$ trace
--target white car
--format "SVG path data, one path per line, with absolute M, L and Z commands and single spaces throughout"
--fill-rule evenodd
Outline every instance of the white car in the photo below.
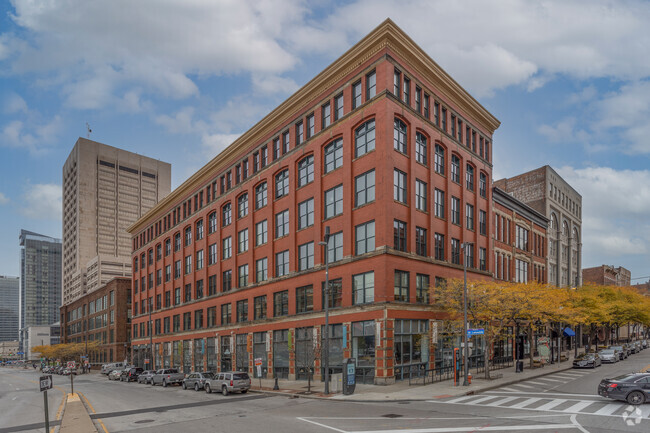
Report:
M 121 370 L 112 370 L 108 375 L 108 379 L 111 380 L 120 380 L 120 378 Z

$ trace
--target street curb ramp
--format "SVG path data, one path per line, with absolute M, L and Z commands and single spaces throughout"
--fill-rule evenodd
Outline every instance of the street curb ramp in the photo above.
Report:
M 98 433 L 89 415 L 87 410 L 78 394 L 74 393 L 75 394 L 68 394 L 61 423 L 59 430 L 59 433 Z

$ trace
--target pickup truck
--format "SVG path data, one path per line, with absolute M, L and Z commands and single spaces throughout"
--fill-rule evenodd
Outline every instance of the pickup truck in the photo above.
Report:
M 166 369 L 161 369 L 157 371 L 153 376 L 151 380 L 152 385 L 160 384 L 164 387 L 171 384 L 182 384 L 183 380 L 186 376 L 182 373 L 179 373 L 177 369 L 173 368 Z

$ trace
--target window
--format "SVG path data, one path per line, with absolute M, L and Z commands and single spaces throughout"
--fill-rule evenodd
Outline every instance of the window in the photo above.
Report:
M 196 224 L 196 240 L 199 240 L 203 239 L 204 235 L 204 231 L 203 220 L 199 220 Z
M 486 250 L 485 248 L 479 248 L 479 269 L 483 271 L 486 271 L 486 259 L 487 255 Z
M 278 238 L 285 236 L 289 234 L 289 209 L 283 211 L 276 214 L 275 219 L 276 223 L 275 228 L 275 237 Z
M 321 107 L 322 121 L 322 129 L 324 129 L 331 125 L 331 107 L 329 102 L 328 102 Z
M 298 204 L 298 229 L 302 229 L 314 225 L 314 200 L 315 199 L 311 198 Z
M 338 232 L 331 235 L 330 236 L 327 248 L 328 250 L 328 262 L 331 263 L 341 260 L 343 257 L 343 232 Z
M 487 213 L 483 210 L 479 210 L 479 233 L 482 235 L 486 235 L 486 227 L 487 225 L 486 221 L 487 217 Z
M 308 139 L 314 136 L 315 134 L 315 118 L 313 113 L 307 116 L 307 137 Z
M 194 313 L 194 328 L 197 329 L 202 329 L 203 327 L 203 310 L 196 310 Z
M 149 249 L 148 252 L 148 264 L 149 266 L 153 265 L 153 257 L 154 257 L 153 253 L 153 249 Z M 190 229 L 190 243 L 191 241 L 191 227 Z
M 159 243 L 156 247 L 156 260 L 159 261 L 162 257 L 162 245 L 160 244 Z M 201 221 L 197 222 L 197 228 L 199 223 L 200 222 L 201 224 L 201 229 L 202 227 L 202 219 Z
M 261 164 L 261 168 L 264 168 L 268 163 L 268 150 L 267 146 L 263 146 L 261 150 L 260 157 Z
M 416 303 L 429 304 L 429 276 L 422 274 L 416 274 Z
M 254 320 L 265 319 L 266 317 L 267 304 L 266 299 L 266 295 L 262 295 L 264 296 L 259 296 L 254 298 Z
M 208 265 L 212 265 L 216 263 L 217 263 L 217 244 L 215 243 L 210 245 L 209 246 L 209 252 Z
M 451 201 L 451 223 L 456 224 L 460 225 L 460 202 L 459 198 L 455 197 L 452 196 Z
M 170 317 L 165 317 L 163 320 L 163 332 L 166 334 L 170 333 Z
M 342 306 L 342 278 L 333 280 L 329 280 L 330 289 L 329 290 L 327 303 L 325 300 L 325 282 L 322 282 L 321 289 L 322 287 L 322 306 L 328 305 L 329 308 L 336 308 Z
M 248 228 L 245 229 L 238 232 L 238 253 L 242 253 L 248 250 L 248 241 L 249 239 Z
M 407 203 L 407 174 L 397 169 L 394 169 L 394 200 L 398 201 L 405 204 Z
M 445 195 L 444 191 L 436 188 L 434 192 L 434 196 L 435 216 L 441 218 L 445 218 Z
M 344 98 L 342 93 L 337 96 L 334 99 L 335 108 L 334 109 L 334 120 L 337 120 L 344 116 Z
M 427 141 L 426 137 L 422 134 L 418 132 L 416 135 L 416 161 L 424 165 L 427 165 Z
M 259 283 L 268 279 L 268 260 L 266 257 L 256 261 L 256 282 Z
M 191 301 L 192 297 L 192 293 L 191 284 L 186 284 L 184 290 L 184 302 L 186 303 Z
M 487 178 L 486 174 L 481 172 L 479 176 L 479 193 L 481 197 L 486 198 L 487 194 Z
M 407 226 L 405 222 L 398 220 L 394 220 L 394 248 L 399 251 L 406 251 L 406 230 Z
M 288 168 L 278 173 L 275 177 L 275 184 L 276 182 L 275 194 L 276 198 L 279 198 L 288 195 L 289 191 L 289 177 Z
M 467 164 L 466 169 L 466 185 L 468 190 L 470 191 L 474 191 L 474 168 L 471 164 Z
M 400 92 L 401 76 L 401 72 L 395 68 L 394 73 L 394 87 L 393 94 L 399 98 Z
M 290 144 L 290 140 L 289 131 L 287 131 L 282 134 L 282 154 L 286 154 L 289 150 Z
M 456 134 L 456 116 L 453 114 L 451 114 L 451 134 L 452 138 L 455 138 Z
M 274 317 L 276 317 L 288 315 L 288 290 L 284 290 L 286 291 L 277 292 L 273 294 L 274 300 Z
M 442 109 L 441 120 L 442 127 L 443 131 L 447 132 L 447 109 L 443 107 Z
M 180 278 L 181 274 L 181 262 L 182 261 L 178 260 L 174 262 L 174 277 L 175 279 Z M 144 283 L 142 286 L 143 290 L 144 288 Z
M 474 230 L 474 206 L 470 204 L 466 204 L 466 227 L 471 230 Z
M 255 189 L 255 209 L 259 209 L 267 205 L 267 182 L 263 182 L 262 184 L 258 185 Z
M 313 311 L 313 285 L 301 287 L 296 288 L 296 313 L 303 313 Z
M 221 325 L 231 324 L 231 304 L 225 304 L 221 306 Z
M 410 105 L 410 79 L 409 79 L 405 76 L 403 80 L 403 101 L 408 105 Z
M 156 272 L 156 286 L 162 284 L 162 269 L 158 269 Z
M 358 255 L 366 253 L 375 250 L 375 224 L 374 220 L 355 226 L 355 254 Z
M 192 271 L 192 257 L 193 256 L 189 255 L 185 257 L 185 275 L 187 275 L 191 273 Z
M 324 172 L 328 173 L 339 167 L 341 167 L 343 162 L 343 141 L 341 137 L 327 145 L 324 149 Z
M 268 239 L 268 233 L 267 235 L 268 229 L 268 225 L 267 220 L 264 220 L 256 224 L 256 246 L 258 246 L 266 243 Z
M 285 250 L 276 254 L 276 261 L 275 265 L 276 269 L 276 277 L 287 275 L 289 272 L 289 251 Z
M 204 260 L 204 254 L 203 250 L 200 250 L 196 252 L 196 270 L 199 270 L 203 268 Z
M 416 199 L 416 209 L 426 212 L 428 210 L 427 205 L 427 184 L 419 179 L 416 179 L 415 189 Z
M 210 275 L 208 279 L 208 296 L 216 295 L 217 291 L 217 279 L 216 275 Z
M 440 106 L 438 102 L 434 102 L 434 121 L 435 125 L 439 127 L 440 125 Z
M 171 265 L 166 265 L 165 270 L 165 282 L 167 282 L 171 281 Z
M 237 322 L 239 323 L 248 321 L 248 300 L 239 300 L 241 301 L 237 301 L 236 307 L 237 311 Z
M 424 108 L 423 113 L 424 117 L 428 119 L 429 117 L 429 104 L 430 100 L 429 95 L 428 96 L 425 92 L 424 97 Z
M 249 267 L 248 264 L 245 264 L 238 267 L 238 287 L 246 287 L 248 284 L 249 271 Z
M 325 219 L 330 218 L 342 214 L 343 210 L 343 185 L 339 185 L 329 190 L 325 191 Z
M 452 155 L 451 160 L 451 180 L 456 183 L 460 183 L 460 160 L 458 156 L 454 155 Z
M 452 238 L 451 241 L 451 263 L 459 265 L 460 263 L 460 241 L 457 239 Z
M 428 256 L 427 243 L 427 230 L 420 227 L 416 227 L 416 254 L 423 256 Z
M 375 171 L 371 170 L 356 177 L 355 180 L 355 206 L 360 206 L 375 200 Z
M 467 245 L 466 243 L 465 248 L 465 256 L 467 267 L 475 268 L 474 259 L 474 245 L 472 244 Z
M 211 234 L 217 231 L 217 217 L 216 212 L 212 212 L 209 216 L 208 218 L 209 222 L 209 233 Z
M 171 241 L 168 237 L 165 241 L 165 256 L 168 256 L 170 253 L 171 255 Z M 136 267 L 137 269 L 137 266 Z
M 185 242 L 185 246 L 189 246 L 191 244 L 192 240 L 192 230 L 191 226 L 188 226 L 185 230 L 185 237 L 184 235 Z M 151 258 L 153 257 L 153 254 L 150 254 Z
M 179 251 L 181 247 L 181 237 L 180 233 L 176 233 L 174 236 L 174 251 Z
M 354 109 L 358 107 L 362 104 L 362 85 L 360 80 L 352 85 L 352 109 Z
M 299 271 L 310 269 L 314 267 L 314 242 L 310 242 L 305 244 L 299 245 L 299 249 L 298 251 L 299 255 L 298 259 L 299 259 Z
M 408 272 L 396 270 L 394 276 L 394 295 L 395 301 L 400 302 L 409 302 L 409 274 Z
M 175 288 L 174 293 L 174 305 L 179 305 L 181 302 L 181 289 L 179 288 Z
M 407 154 L 407 128 L 404 122 L 398 119 L 394 119 L 394 149 L 402 153 Z
M 314 159 L 313 154 L 302 159 L 298 164 L 298 187 L 306 185 L 314 180 Z
M 435 155 L 434 168 L 436 172 L 442 175 L 446 174 L 445 173 L 445 165 L 444 148 L 436 143 L 435 148 Z
M 222 226 L 224 227 L 230 225 L 232 220 L 232 208 L 231 203 L 226 203 L 222 208 Z
M 375 120 L 370 120 L 362 125 L 356 129 L 355 134 L 355 157 L 359 157 L 375 149 Z
M 296 124 L 295 128 L 296 136 L 296 145 L 299 145 L 303 143 L 304 139 L 304 125 L 302 121 L 301 121 Z
M 238 218 L 240 218 L 244 217 L 249 214 L 248 213 L 248 193 L 243 193 L 238 199 Z
M 231 290 L 232 288 L 232 272 L 231 270 L 227 270 L 222 273 L 222 292 L 227 292 Z
M 374 272 L 370 272 L 354 275 L 352 276 L 353 285 L 353 304 L 361 304 L 374 302 Z
M 439 233 L 435 233 L 434 238 L 435 246 L 434 244 L 435 250 L 435 259 L 438 260 L 444 261 L 445 259 L 445 237 L 444 235 Z
M 173 316 L 173 332 L 179 332 L 180 330 L 180 314 Z
M 421 96 L 422 92 L 420 88 L 417 86 L 416 85 L 415 92 L 415 108 L 418 113 L 421 113 L 422 108 L 421 103 Z
M 458 122 L 458 129 L 457 134 L 458 142 L 462 143 L 462 124 L 463 124 L 461 119 L 459 118 L 457 122 Z
M 529 231 L 526 229 L 517 225 L 516 226 L 516 247 L 521 250 L 528 251 L 528 247 Z
M 226 237 L 228 238 L 223 239 L 222 244 L 222 257 L 225 261 L 225 259 L 229 259 L 232 255 L 232 238 L 230 237 Z

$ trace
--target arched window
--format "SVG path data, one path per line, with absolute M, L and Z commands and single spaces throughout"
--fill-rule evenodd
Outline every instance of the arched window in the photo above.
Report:
M 365 123 L 355 130 L 355 157 L 361 156 L 375 149 L 375 121 L 374 119 Z
M 402 153 L 407 154 L 407 129 L 406 124 L 399 119 L 394 119 L 394 146 L 395 150 L 397 150 Z
M 436 172 L 442 175 L 446 174 L 445 173 L 445 150 L 441 145 L 437 144 L 435 146 L 435 156 L 434 167 Z
M 327 173 L 332 171 L 337 168 L 342 166 L 343 160 L 343 151 L 342 147 L 344 139 L 340 138 L 335 140 L 329 144 L 324 148 L 324 164 L 325 162 L 324 172 Z

